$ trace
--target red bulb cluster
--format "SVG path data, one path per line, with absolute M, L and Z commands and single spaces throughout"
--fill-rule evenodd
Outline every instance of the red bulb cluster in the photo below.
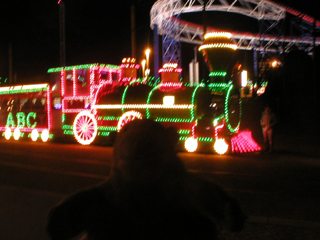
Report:
M 240 153 L 251 152 L 260 151 L 261 149 L 261 148 L 255 141 L 252 136 L 252 132 L 248 130 L 247 130 L 239 133 L 231 138 L 231 144 L 232 152 L 235 153 Z

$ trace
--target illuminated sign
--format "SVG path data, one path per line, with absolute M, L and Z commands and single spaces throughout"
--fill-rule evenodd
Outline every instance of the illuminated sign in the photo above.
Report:
M 26 126 L 29 128 L 35 128 L 37 124 L 37 122 L 35 122 L 36 117 L 36 113 L 35 112 L 31 112 L 26 115 L 24 112 L 18 112 L 16 115 L 16 121 L 11 111 L 8 115 L 6 125 L 6 127 L 14 127 L 23 128 Z M 33 124 L 30 122 L 34 121 L 34 123 Z M 31 120 L 32 119 L 34 120 Z

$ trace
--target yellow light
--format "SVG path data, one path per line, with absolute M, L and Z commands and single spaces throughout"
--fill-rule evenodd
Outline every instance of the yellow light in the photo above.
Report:
M 227 152 L 229 147 L 225 140 L 226 139 L 217 139 L 215 142 L 214 146 L 214 150 L 219 154 L 221 155 L 226 153 Z
M 5 133 L 5 137 L 8 141 L 10 139 L 11 135 L 11 129 L 10 128 L 6 128 Z
M 2 87 L 0 88 L 0 92 L 8 91 L 25 90 L 41 88 L 47 88 L 48 86 L 48 84 L 34 84 L 30 85 L 22 85 L 6 87 Z
M 247 85 L 248 74 L 246 70 L 243 70 L 241 73 L 241 85 L 242 87 L 246 87 Z
M 38 129 L 33 129 L 31 133 L 31 137 L 32 141 L 36 141 L 39 135 L 38 131 L 36 130 Z
M 177 68 L 178 67 L 178 63 L 165 63 L 163 66 L 163 68 Z
M 204 37 L 204 39 L 215 37 L 224 37 L 230 39 L 232 36 L 232 34 L 228 32 L 209 32 L 211 33 L 207 33 Z
M 0 92 L 10 91 L 10 87 L 1 87 L 0 90 Z
M 173 96 L 164 96 L 163 99 L 163 105 L 168 107 L 173 106 L 175 101 L 175 97 Z
M 41 134 L 41 138 L 43 142 L 47 142 L 49 138 L 49 132 L 46 128 L 45 130 L 43 130 Z
M 142 68 L 142 72 L 144 78 L 145 75 L 145 70 L 146 64 L 146 60 L 144 60 L 141 62 Z
M 149 55 L 151 51 L 150 49 L 146 49 L 145 53 L 147 57 L 148 55 L 149 57 Z
M 274 60 L 271 64 L 272 67 L 274 68 L 278 66 L 278 61 L 276 60 Z
M 145 73 L 146 77 L 148 77 L 150 72 L 149 65 L 149 58 L 151 50 L 149 49 L 148 48 L 145 52 L 146 56 L 146 69 Z
M 194 137 L 189 137 L 185 142 L 185 149 L 189 152 L 194 152 L 196 151 L 198 147 L 198 143 L 197 139 L 193 138 Z
M 191 109 L 195 106 L 192 104 L 176 104 L 169 106 L 167 106 L 163 104 L 126 104 L 120 105 L 122 104 L 107 105 L 93 105 L 92 108 L 95 109 L 131 109 L 129 108 L 134 109 Z
M 14 131 L 13 135 L 15 140 L 19 140 L 20 136 L 20 132 L 19 128 L 16 128 Z
M 237 48 L 237 45 L 236 44 L 220 43 L 214 43 L 212 44 L 206 44 L 202 45 L 199 47 L 199 51 L 203 50 L 201 49 L 216 48 L 230 48 L 234 50 L 238 49 Z

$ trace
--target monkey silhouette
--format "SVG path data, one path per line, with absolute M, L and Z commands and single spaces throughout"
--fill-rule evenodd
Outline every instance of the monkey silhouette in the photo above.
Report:
M 173 127 L 166 128 L 159 123 L 146 119 L 141 120 L 135 120 L 125 125 L 117 135 L 114 147 L 114 164 L 108 179 L 99 185 L 76 193 L 67 198 L 52 208 L 48 217 L 47 232 L 51 240 L 73 239 L 77 236 L 84 233 L 86 239 L 212 239 L 217 239 L 217 226 L 224 226 L 231 231 L 242 231 L 246 218 L 235 199 L 231 197 L 216 183 L 187 172 L 182 162 L 178 157 L 175 150 L 175 146 L 179 139 L 179 135 Z

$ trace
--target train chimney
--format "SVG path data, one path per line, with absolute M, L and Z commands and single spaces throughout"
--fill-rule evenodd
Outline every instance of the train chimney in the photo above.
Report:
M 124 83 L 129 83 L 129 82 L 137 79 L 137 71 L 140 67 L 140 65 L 135 63 L 137 59 L 133 58 L 124 58 L 120 67 L 122 69 L 121 80 Z
M 199 47 L 199 51 L 201 51 L 209 68 L 210 72 L 209 76 L 211 82 L 222 83 L 220 82 L 225 82 L 225 77 L 227 74 L 227 69 L 234 52 L 237 48 L 237 45 L 232 43 L 231 38 L 231 33 L 225 32 L 210 32 L 205 35 L 203 44 Z
M 161 81 L 162 83 L 169 82 L 180 82 L 180 77 L 179 77 L 182 70 L 181 68 L 178 68 L 178 64 L 176 63 L 165 63 L 161 69 L 159 69 L 159 73 L 161 74 Z

